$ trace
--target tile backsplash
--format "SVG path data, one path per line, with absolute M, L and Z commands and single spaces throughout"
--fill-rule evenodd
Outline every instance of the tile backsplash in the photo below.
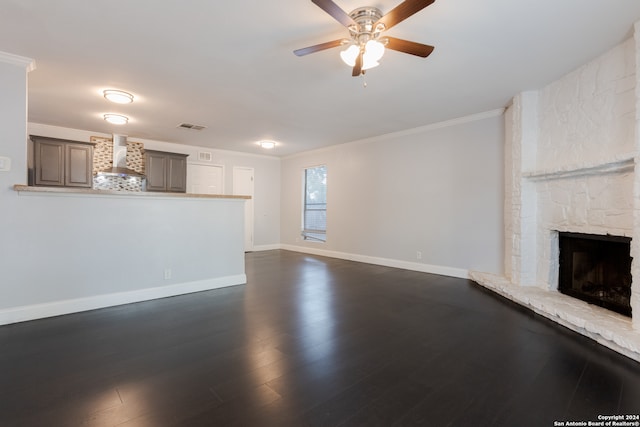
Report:
M 102 190 L 131 191 L 144 191 L 145 183 L 145 179 L 141 177 L 102 176 L 96 176 L 97 173 L 109 171 L 113 166 L 113 143 L 112 138 L 105 137 L 91 136 L 90 141 L 95 143 L 94 149 L 93 172 L 94 176 L 93 181 L 93 189 Z M 144 153 L 144 144 L 137 142 L 127 141 L 126 162 L 126 167 L 138 173 L 145 174 Z

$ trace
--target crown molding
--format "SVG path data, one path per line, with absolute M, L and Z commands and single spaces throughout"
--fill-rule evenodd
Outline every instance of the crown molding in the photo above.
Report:
M 391 139 L 403 136 L 417 134 L 443 128 L 456 126 L 467 123 L 486 119 L 503 115 L 505 111 L 505 107 L 469 115 L 429 124 L 422 126 L 399 131 L 385 134 L 369 138 L 353 141 L 350 143 L 365 143 Z
M 396 138 L 430 131 L 443 128 L 451 127 L 467 123 L 486 119 L 503 115 L 507 109 L 505 107 L 487 111 L 447 120 L 434 123 L 422 126 L 380 135 L 372 137 L 328 146 L 292 154 L 292 155 L 281 157 L 284 159 L 289 159 L 304 156 L 313 153 L 318 153 L 326 151 L 334 150 L 338 147 L 348 145 L 364 144 L 389 140 Z
M 18 66 L 21 66 L 25 68 L 28 73 L 36 69 L 35 60 L 25 57 L 0 51 L 0 62 Z

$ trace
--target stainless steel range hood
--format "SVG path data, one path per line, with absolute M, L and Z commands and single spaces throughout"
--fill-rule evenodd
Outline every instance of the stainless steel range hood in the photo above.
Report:
M 145 178 L 146 176 L 135 171 L 131 169 L 118 167 L 114 167 L 104 171 L 97 172 L 95 176 L 118 176 L 127 178 L 128 177 L 134 177 Z
M 93 182 L 93 189 L 100 190 L 132 191 L 136 192 L 141 191 L 146 191 L 146 179 L 145 175 L 127 167 L 127 140 L 125 135 L 121 135 L 113 134 L 113 157 L 112 161 L 113 165 L 110 169 L 104 170 L 96 173 Z
M 138 172 L 132 169 L 127 168 L 126 164 L 127 144 L 127 135 L 113 134 L 112 140 L 113 142 L 113 167 L 104 171 L 98 172 L 96 176 L 109 176 L 132 177 L 136 177 L 145 178 L 145 175 Z

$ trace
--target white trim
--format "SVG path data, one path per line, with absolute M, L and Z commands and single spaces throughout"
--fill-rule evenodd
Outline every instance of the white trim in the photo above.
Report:
M 435 274 L 465 279 L 469 279 L 469 270 L 444 266 L 433 265 L 406 261 L 361 255 L 306 247 L 282 244 L 281 249 L 304 253 L 365 263 L 390 267 Z
M 233 166 L 232 171 L 232 194 L 240 196 L 238 193 L 237 185 L 238 181 L 236 173 L 238 171 L 246 171 L 250 172 L 251 178 L 251 195 L 242 194 L 242 196 L 250 196 L 250 198 L 245 205 L 244 215 L 243 238 L 244 252 L 253 251 L 255 232 L 255 204 L 253 200 L 255 196 L 255 170 L 253 167 L 239 166 Z M 247 227 L 249 227 L 249 239 L 246 237 Z
M 35 61 L 33 59 L 5 52 L 0 51 L 0 62 L 1 62 L 13 65 L 25 67 L 26 71 L 30 72 L 36 69 Z
M 0 310 L 0 325 L 2 325 L 61 315 L 120 305 L 169 297 L 237 285 L 246 284 L 246 274 L 227 276 L 152 288 L 73 299 L 57 301 L 47 303 L 16 307 Z
M 492 110 L 443 121 L 430 124 L 414 128 L 403 130 L 365 139 L 359 140 L 353 142 L 371 142 L 380 140 L 393 139 L 402 136 L 411 135 L 428 131 L 455 126 L 467 123 L 486 119 L 503 115 L 506 108 L 500 108 Z
M 335 149 L 336 147 L 353 144 L 360 144 L 385 141 L 396 138 L 434 130 L 486 119 L 503 115 L 506 109 L 500 108 L 492 110 L 452 119 L 434 123 L 422 126 L 376 136 L 372 137 L 319 148 L 315 150 L 309 150 L 287 156 L 283 156 L 282 159 L 289 159 L 307 155 L 311 153 L 317 153 Z
M 279 244 L 273 244 L 269 245 L 254 245 L 253 250 L 253 252 L 276 250 L 281 249 L 281 245 Z

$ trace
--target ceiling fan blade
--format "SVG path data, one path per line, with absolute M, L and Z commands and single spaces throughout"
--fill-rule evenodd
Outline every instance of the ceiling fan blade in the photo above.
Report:
M 388 39 L 388 43 L 386 44 L 386 48 L 397 51 L 418 56 L 425 58 L 431 54 L 434 50 L 434 46 L 427 45 L 419 43 L 396 38 L 390 37 L 385 37 Z
M 339 22 L 346 27 L 348 27 L 351 25 L 356 25 L 356 23 L 347 13 L 331 0 L 312 0 L 312 2 L 318 6 L 335 19 Z
M 295 50 L 294 51 L 295 56 L 302 56 L 328 49 L 340 46 L 343 44 L 343 39 L 339 39 L 307 47 Z
M 432 4 L 436 0 L 406 0 L 398 5 L 379 20 L 376 25 L 381 23 L 384 24 L 386 30 L 387 30 L 421 10 Z
M 357 77 L 362 73 L 363 58 L 364 52 L 362 49 L 356 59 L 354 67 L 352 72 L 352 76 Z

